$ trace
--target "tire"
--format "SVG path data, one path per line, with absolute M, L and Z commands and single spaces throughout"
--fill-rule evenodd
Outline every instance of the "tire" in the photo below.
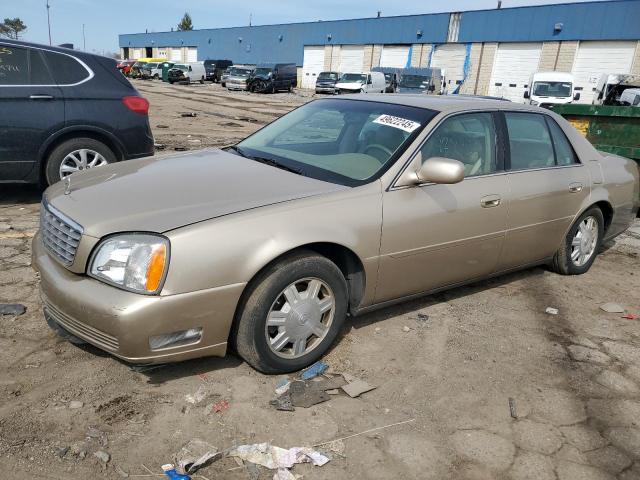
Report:
M 174 82 L 173 81 L 173 80 L 168 80 L 168 81 L 172 86 Z
M 205 77 L 201 78 L 199 82 L 202 84 L 206 83 L 205 82 L 204 78 Z
M 275 84 L 272 84 L 270 91 L 271 94 L 275 94 L 277 90 L 276 91 L 276 87 Z
M 226 83 L 225 82 L 221 82 L 221 86 L 224 87 L 226 87 Z
M 158 80 L 159 79 L 159 75 L 157 74 L 156 73 L 153 77 L 154 80 Z
M 239 355 L 258 371 L 268 374 L 286 373 L 299 370 L 317 361 L 328 349 L 335 340 L 344 322 L 347 312 L 347 285 L 344 277 L 336 265 L 325 257 L 310 251 L 303 251 L 283 258 L 269 266 L 252 281 L 246 294 L 237 311 L 231 338 L 232 344 Z M 305 332 L 318 318 L 326 323 L 322 338 L 311 333 L 301 333 L 310 336 L 300 344 L 309 351 L 299 353 L 297 357 L 293 352 L 294 345 L 290 342 L 285 344 L 279 355 L 270 346 L 267 337 L 276 338 L 280 335 L 290 335 L 280 329 L 285 327 L 267 327 L 267 318 L 271 310 L 290 302 L 285 298 L 284 289 L 288 290 L 292 284 L 302 285 L 312 281 L 324 284 L 319 288 L 315 300 L 326 292 L 333 293 L 320 299 L 321 301 L 333 298 L 332 309 L 322 313 L 307 309 L 310 303 L 305 304 L 306 299 L 301 296 L 299 310 L 295 310 L 291 319 L 291 313 L 285 314 L 293 333 L 291 339 L 298 328 Z M 295 290 L 304 295 L 308 289 Z
M 592 207 L 586 211 L 575 221 L 564 240 L 562 245 L 554 256 L 551 265 L 551 269 L 558 274 L 567 275 L 577 275 L 582 274 L 588 271 L 593 263 L 602 243 L 604 232 L 604 218 L 601 210 L 597 207 Z M 574 241 L 579 241 L 578 236 L 582 226 L 589 218 L 596 222 L 592 229 L 597 233 L 597 238 L 593 240 L 593 235 L 589 235 L 587 240 L 592 239 L 584 243 L 591 245 L 585 249 L 591 252 L 582 264 L 580 256 L 576 259 L 571 255 L 576 253 L 576 249 L 581 249 L 583 244 L 579 246 L 573 245 Z M 580 234 L 584 240 L 584 235 Z
M 48 186 L 61 180 L 60 173 L 60 168 L 67 155 L 77 150 L 86 149 L 99 154 L 107 164 L 115 163 L 117 160 L 115 153 L 103 143 L 91 138 L 75 138 L 66 141 L 57 146 L 49 155 L 46 160 L 44 180 Z M 92 168 L 89 165 L 82 169 Z M 89 160 L 91 160 L 92 154 L 89 154 Z

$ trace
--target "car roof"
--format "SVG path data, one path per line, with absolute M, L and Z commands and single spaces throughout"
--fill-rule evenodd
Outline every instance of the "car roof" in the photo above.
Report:
M 538 107 L 510 102 L 499 99 L 491 99 L 479 97 L 458 95 L 431 95 L 419 93 L 421 94 L 369 94 L 365 95 L 359 94 L 340 95 L 340 98 L 363 101 L 371 101 L 401 105 L 416 107 L 445 112 L 453 112 L 469 110 L 491 109 L 508 110 L 519 110 L 535 112 L 539 113 L 544 110 Z
M 98 57 L 109 58 L 115 62 L 120 62 L 120 60 L 114 59 L 100 55 L 93 54 L 78 50 L 70 49 L 68 48 L 30 42 L 26 42 L 18 40 L 0 38 L 0 43 L 12 45 L 18 47 L 20 46 L 25 47 L 33 47 L 61 53 L 70 54 L 80 58 L 85 57 Z

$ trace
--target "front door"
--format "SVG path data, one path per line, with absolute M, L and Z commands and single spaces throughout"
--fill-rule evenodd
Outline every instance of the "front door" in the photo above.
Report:
M 494 113 L 457 114 L 444 120 L 421 148 L 423 162 L 432 157 L 446 157 L 461 161 L 465 166 L 465 180 L 455 185 L 429 184 L 413 187 L 391 189 L 383 195 L 383 223 L 379 282 L 376 292 L 376 302 L 382 302 L 407 295 L 424 292 L 485 276 L 492 273 L 496 268 L 507 226 L 508 187 L 506 175 L 503 171 L 503 155 L 498 151 L 497 130 L 494 123 Z
M 18 181 L 27 177 L 37 163 L 39 150 L 47 138 L 58 129 L 63 128 L 65 119 L 64 102 L 61 90 L 55 84 L 38 49 L 19 47 L 0 43 L 0 181 Z
M 504 116 L 509 140 L 510 161 L 508 178 L 511 194 L 509 209 L 509 227 L 499 269 L 504 270 L 544 260 L 552 256 L 560 246 L 568 229 L 585 198 L 590 194 L 590 177 L 586 166 L 579 163 L 568 140 L 556 122 L 547 115 L 534 113 L 506 112 Z

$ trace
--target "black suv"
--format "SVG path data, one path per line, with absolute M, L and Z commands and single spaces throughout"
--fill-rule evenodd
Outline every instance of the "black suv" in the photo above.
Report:
M 249 91 L 263 93 L 274 93 L 280 90 L 288 90 L 290 93 L 297 83 L 297 68 L 295 63 L 269 63 L 265 64 L 259 64 L 253 72 L 248 81 L 248 87 Z
M 233 65 L 233 62 L 229 60 L 213 60 L 209 59 L 204 61 L 205 70 L 206 74 L 205 79 L 212 82 L 216 83 L 220 82 L 222 75 L 225 70 Z
M 0 40 L 0 182 L 15 182 L 52 184 L 74 172 L 123 160 L 153 155 L 154 143 L 148 120 L 149 104 L 117 69 L 113 59 L 66 49 L 9 40 Z

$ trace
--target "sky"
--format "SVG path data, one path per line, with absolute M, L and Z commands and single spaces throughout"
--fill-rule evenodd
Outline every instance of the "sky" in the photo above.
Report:
M 374 0 L 243 0 L 236 2 L 213 0 L 49 0 L 50 7 L 52 44 L 71 43 L 83 50 L 83 24 L 85 34 L 86 50 L 101 53 L 118 52 L 118 34 L 160 31 L 167 31 L 178 24 L 186 10 L 191 15 L 195 29 L 248 25 L 250 15 L 253 25 L 353 18 L 374 17 L 378 11 L 387 16 L 495 8 L 498 0 L 405 0 L 401 1 Z M 0 0 L 0 19 L 19 17 L 28 26 L 22 40 L 49 44 L 48 36 L 46 0 Z M 560 3 L 552 0 L 503 0 L 502 7 Z

